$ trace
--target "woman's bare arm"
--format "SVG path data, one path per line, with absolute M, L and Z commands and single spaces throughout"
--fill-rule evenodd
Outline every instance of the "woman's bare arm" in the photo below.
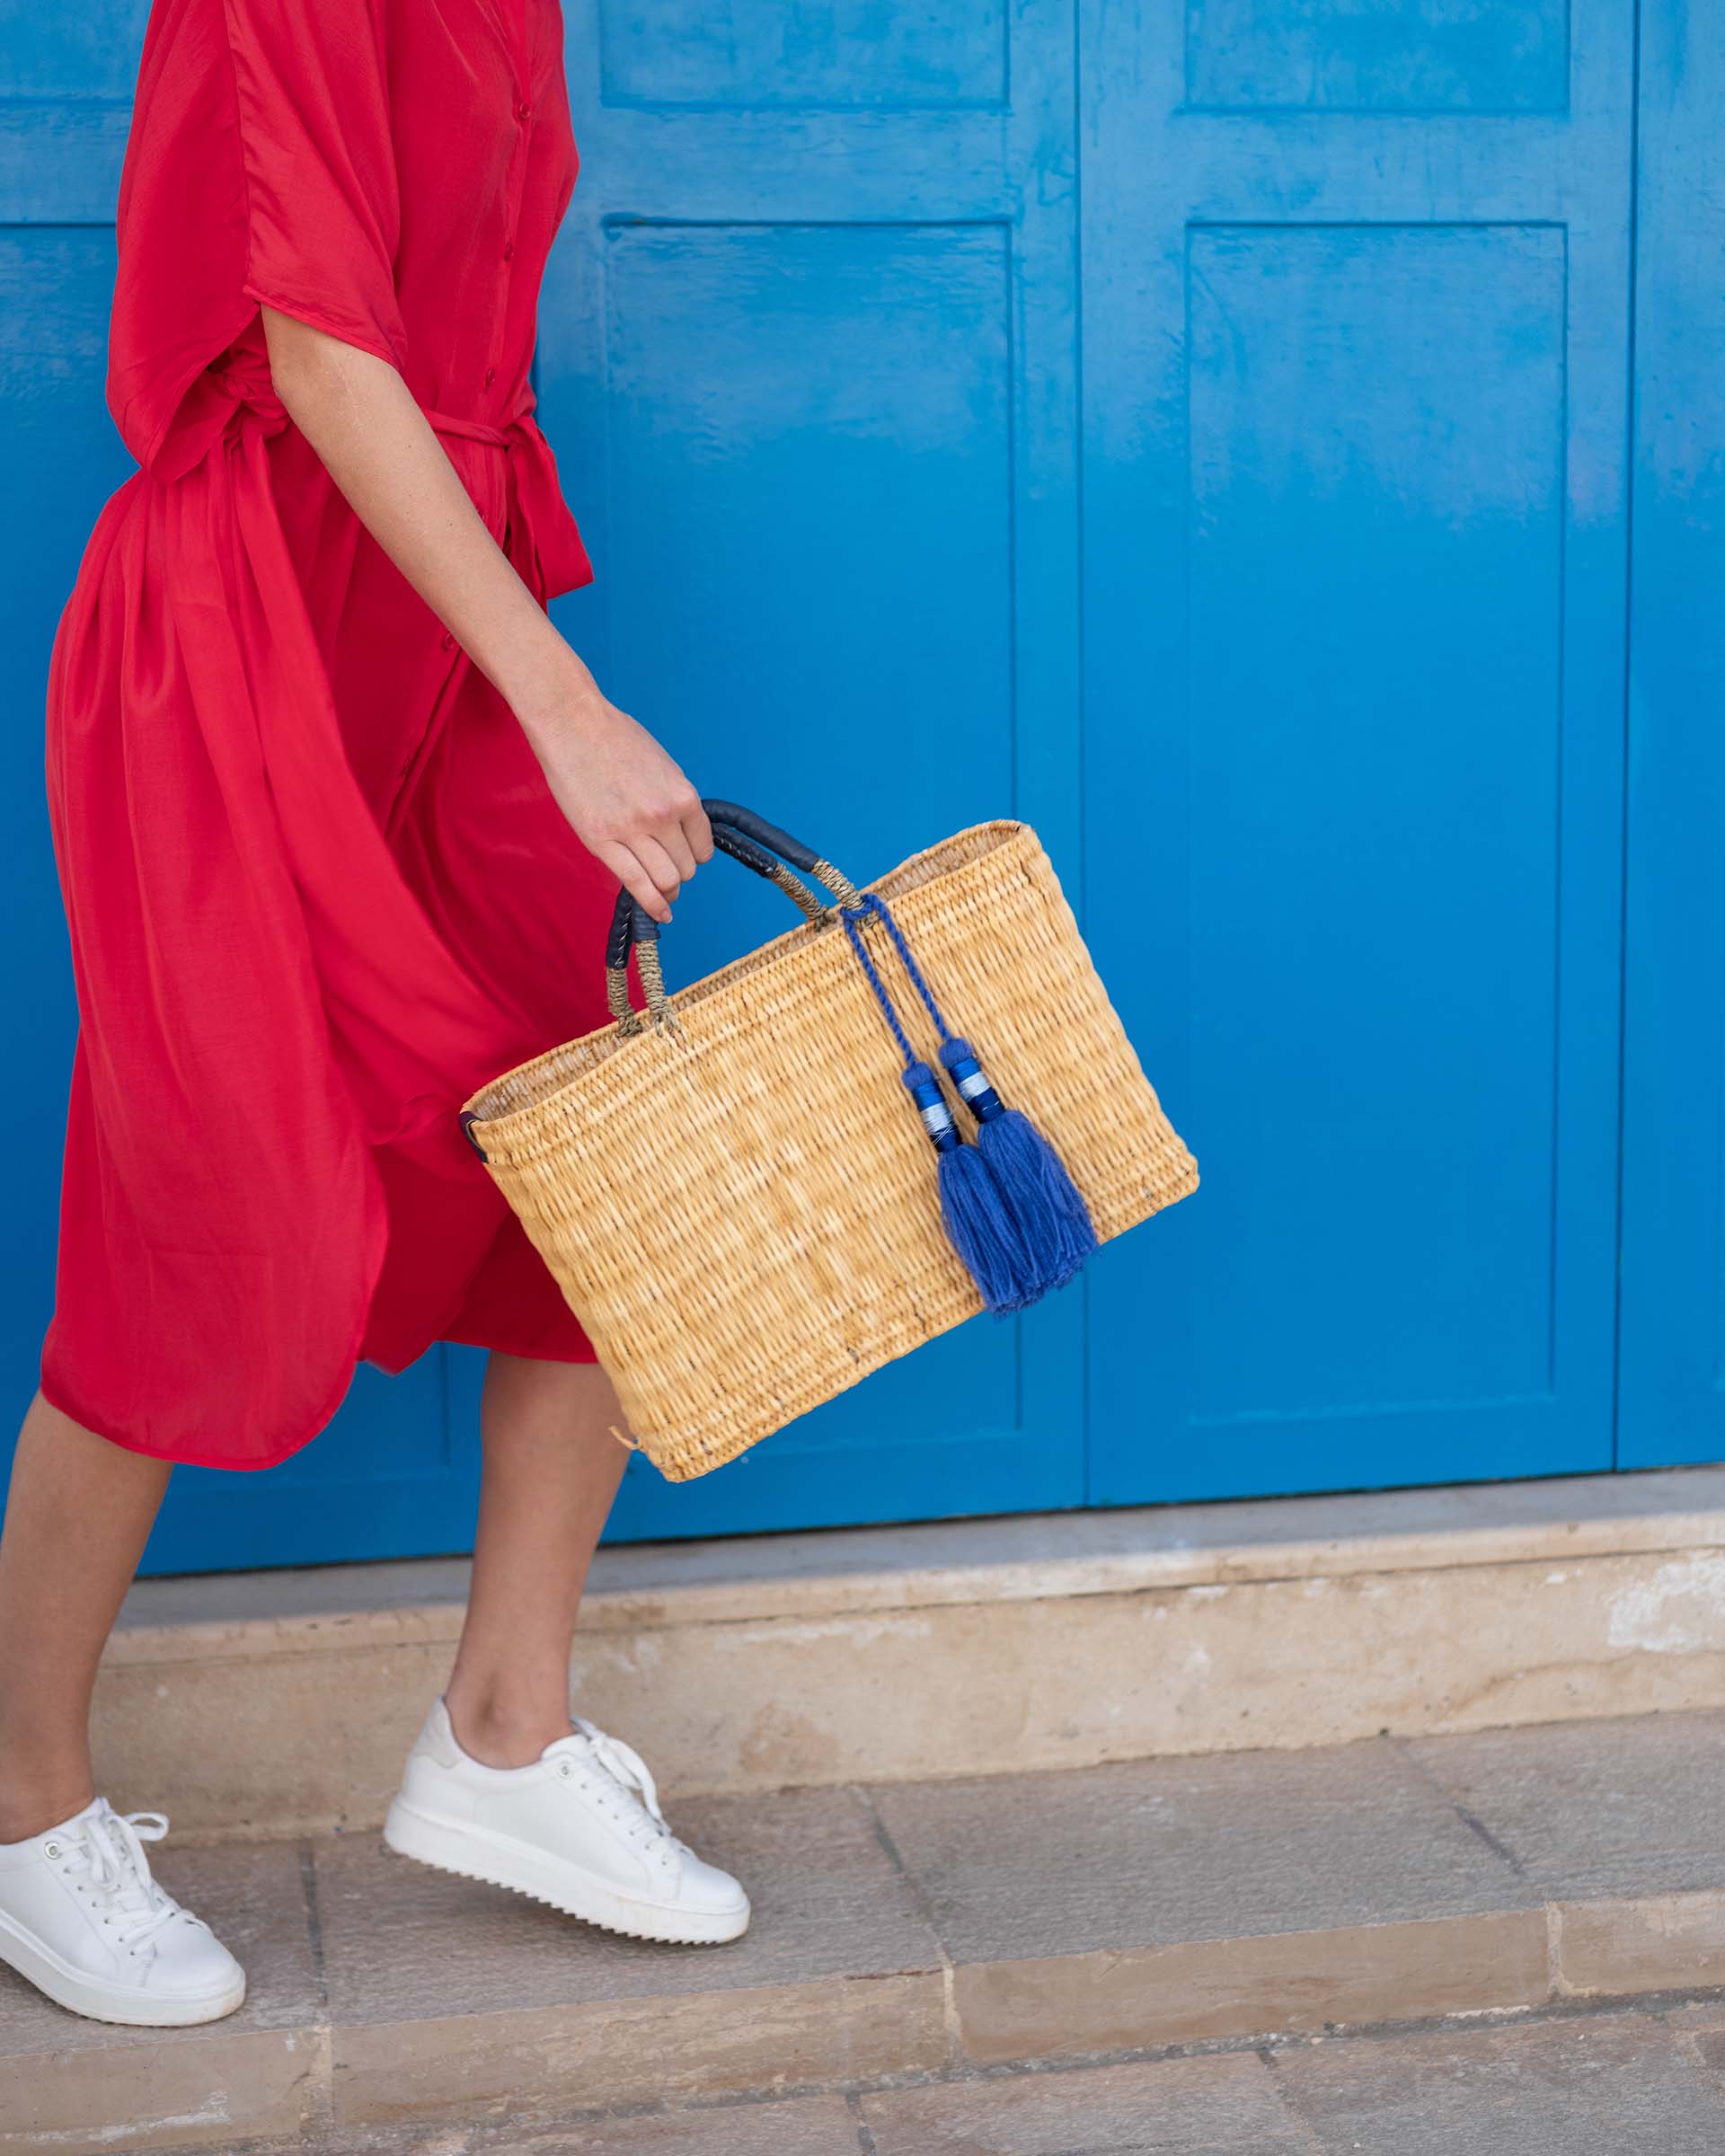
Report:
M 575 833 L 656 918 L 666 923 L 681 884 L 712 852 L 710 830 L 694 788 L 650 734 L 605 698 L 589 671 L 549 621 L 482 524 L 437 437 L 398 373 L 385 362 L 267 307 L 263 317 L 276 393 L 363 524 L 511 707 L 538 757 L 553 795 Z

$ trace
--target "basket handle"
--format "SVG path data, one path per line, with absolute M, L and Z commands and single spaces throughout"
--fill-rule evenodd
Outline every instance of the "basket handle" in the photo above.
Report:
M 843 873 L 805 844 L 742 806 L 723 800 L 703 799 L 717 849 L 784 890 L 811 923 L 826 923 L 862 904 L 862 896 Z M 622 1036 L 639 1032 L 649 1021 L 675 1025 L 659 961 L 659 925 L 625 888 L 618 893 L 606 950 L 607 1002 Z M 627 968 L 631 949 L 638 950 L 638 967 L 649 1005 L 646 1012 L 636 1012 L 628 999 Z M 463 1133 L 482 1161 L 487 1157 L 473 1131 L 479 1117 L 464 1109 L 459 1118 Z M 786 862 L 821 883 L 834 903 L 823 904 Z
M 709 819 L 716 849 L 784 890 L 812 923 L 831 920 L 841 910 L 862 902 L 857 888 L 826 859 L 754 812 L 736 803 L 704 798 L 702 806 Z M 606 953 L 607 1001 L 621 1032 L 632 1034 L 650 1019 L 663 1022 L 668 1012 L 668 1000 L 659 960 L 659 925 L 625 888 L 618 894 Z M 626 965 L 633 949 L 649 1010 L 640 1013 L 629 1003 Z M 832 904 L 824 904 L 801 878 L 809 876 L 830 894 Z

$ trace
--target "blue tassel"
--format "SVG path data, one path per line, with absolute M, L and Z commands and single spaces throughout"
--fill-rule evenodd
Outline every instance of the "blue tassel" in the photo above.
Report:
M 962 1141 L 935 1073 L 925 1062 L 911 1061 L 901 1074 L 937 1152 L 939 1191 L 943 1224 L 950 1241 L 974 1278 L 986 1307 L 999 1314 L 1022 1308 L 1043 1292 L 1039 1274 L 993 1171 L 976 1147 Z
M 1052 1144 L 1022 1111 L 1007 1109 L 982 1070 L 974 1047 L 963 1038 L 949 1038 L 941 1044 L 941 1057 L 960 1095 L 978 1119 L 977 1150 L 995 1177 L 1002 1199 L 1016 1224 L 1022 1243 L 1029 1255 L 1037 1294 L 1063 1285 L 1075 1276 L 1098 1245 L 1088 1206 Z

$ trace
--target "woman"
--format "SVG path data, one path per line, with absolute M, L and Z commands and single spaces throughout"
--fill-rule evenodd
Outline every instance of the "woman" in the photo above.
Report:
M 544 607 L 592 574 L 533 411 L 528 373 L 542 268 L 576 175 L 554 0 L 156 0 L 122 181 L 109 400 L 141 468 L 100 517 L 58 634 L 49 690 L 49 792 L 80 999 L 55 1317 L 16 1457 L 0 1555 L 0 1954 L 60 2003 L 100 2019 L 160 2025 L 217 2018 L 244 1995 L 238 1964 L 152 1880 L 144 1847 L 166 1822 L 117 1816 L 93 1787 L 86 1721 L 96 1665 L 175 1461 L 266 1468 L 316 1435 L 363 1357 L 399 1370 L 439 1338 L 488 1347 L 482 1486 L 471 1603 L 453 1674 L 413 1750 L 385 1834 L 396 1849 L 637 1936 L 695 1943 L 737 1936 L 748 1922 L 743 1889 L 670 1836 L 641 1761 L 568 1711 L 568 1651 L 584 1575 L 620 1476 L 619 1409 L 588 1343 L 457 1132 L 454 1109 L 477 1083 L 555 1040 L 604 1023 L 602 941 L 619 881 L 659 920 L 712 844 L 695 791 L 669 756 L 600 692 Z

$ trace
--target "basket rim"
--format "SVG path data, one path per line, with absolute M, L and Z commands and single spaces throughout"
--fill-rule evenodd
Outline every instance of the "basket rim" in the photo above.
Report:
M 557 1044 L 489 1080 L 468 1098 L 462 1108 L 474 1138 L 506 1145 L 512 1132 L 543 1112 L 546 1105 L 591 1075 L 591 1065 L 518 1108 L 487 1118 L 478 1105 L 498 1089 L 526 1076 L 587 1043 L 619 1035 L 619 1021 L 615 1021 Z M 1033 827 L 1019 818 L 989 818 L 964 827 L 911 855 L 858 888 L 890 897 L 896 887 L 947 851 L 986 834 L 992 842 L 971 858 L 978 861 L 1018 840 L 1038 843 Z M 771 969 L 789 961 L 815 935 L 828 933 L 838 925 L 835 918 L 817 923 L 802 922 L 670 994 L 667 1001 L 674 1009 L 681 1000 L 695 1000 L 726 972 L 747 960 L 757 961 L 756 970 Z M 651 1030 L 616 1039 L 615 1053 L 627 1053 L 633 1041 L 651 1041 Z

